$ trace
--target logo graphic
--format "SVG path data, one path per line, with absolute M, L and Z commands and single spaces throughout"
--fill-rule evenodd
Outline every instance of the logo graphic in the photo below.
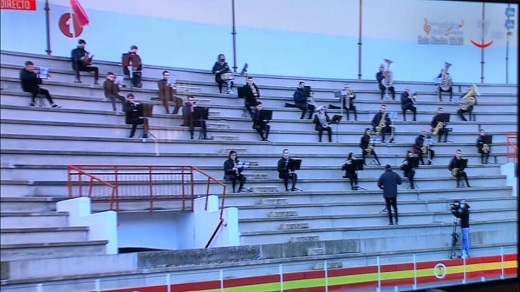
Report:
M 88 16 L 85 10 L 83 9 L 78 0 L 71 0 L 71 8 L 74 13 L 65 13 L 60 16 L 58 25 L 60 30 L 66 37 L 73 38 L 79 37 L 82 34 L 84 27 L 88 25 L 90 21 Z
M 464 45 L 464 33 L 463 29 L 465 25 L 464 20 L 459 21 L 461 22 L 439 21 L 430 21 L 426 18 L 424 18 L 424 23 L 422 26 L 422 31 L 420 35 L 418 35 L 418 44 L 445 45 Z
M 486 20 L 486 21 L 479 20 L 477 23 L 477 28 L 481 28 L 482 30 L 481 38 L 484 40 L 484 38 L 487 34 L 489 27 L 489 21 Z M 493 40 L 487 43 L 482 42 L 482 43 L 477 42 L 472 40 L 469 41 L 474 45 L 479 48 L 484 49 L 492 45 L 494 41 Z
M 433 271 L 435 276 L 437 279 L 441 279 L 445 277 L 447 273 L 447 267 L 443 263 L 440 263 L 436 264 Z

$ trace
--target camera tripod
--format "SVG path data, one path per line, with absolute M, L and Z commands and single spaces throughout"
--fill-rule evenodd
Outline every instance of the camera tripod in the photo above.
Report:
M 457 244 L 459 240 L 459 235 L 457 231 L 458 221 L 457 223 L 457 218 L 454 218 L 452 225 L 451 242 L 450 259 L 452 259 L 456 257 L 455 252 L 456 254 L 457 247 L 458 245 Z

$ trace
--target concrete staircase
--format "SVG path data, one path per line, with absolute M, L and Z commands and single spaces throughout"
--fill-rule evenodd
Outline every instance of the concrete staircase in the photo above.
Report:
M 248 119 L 242 117 L 243 101 L 232 95 L 219 94 L 212 75 L 208 71 L 167 69 L 174 72 L 182 85 L 180 89 L 194 95 L 197 101 L 209 107 L 208 134 L 213 140 L 191 140 L 180 115 L 166 115 L 161 104 L 149 99 L 157 95 L 156 82 L 164 68 L 152 67 L 144 71 L 143 88 L 133 90 L 138 101 L 155 104 L 154 114 L 150 121 L 152 133 L 157 137 L 157 141 L 126 138 L 129 129 L 122 112 L 113 112 L 109 101 L 104 98 L 101 87 L 88 84 L 91 77 L 83 78 L 84 84 L 74 84 L 70 65 L 65 58 L 2 52 L 1 147 L 1 228 L 2 258 L 20 267 L 36 258 L 46 258 L 47 262 L 68 259 L 86 263 L 85 256 L 107 263 L 107 271 L 118 272 L 135 269 L 132 264 L 110 265 L 113 259 L 103 255 L 106 242 L 87 240 L 87 227 L 68 227 L 66 214 L 56 211 L 55 203 L 66 198 L 66 166 L 70 164 L 104 164 L 195 165 L 216 178 L 222 178 L 222 164 L 230 150 L 238 150 L 240 159 L 250 161 L 247 185 L 253 193 L 226 194 L 226 206 L 238 208 L 241 245 L 311 243 L 300 251 L 301 260 L 336 258 L 331 267 L 344 266 L 343 257 L 387 255 L 389 260 L 414 253 L 433 258 L 448 253 L 453 216 L 449 213 L 448 202 L 465 197 L 471 206 L 472 216 L 471 238 L 475 256 L 493 254 L 495 248 L 503 247 L 510 252 L 516 252 L 517 224 L 517 201 L 500 170 L 500 165 L 506 163 L 506 132 L 517 130 L 517 85 L 481 85 L 475 121 L 463 122 L 453 113 L 459 108 L 455 103 L 438 102 L 433 83 L 395 83 L 398 91 L 408 85 L 419 94 L 417 122 L 403 122 L 399 102 L 385 101 L 390 111 L 397 111 L 396 143 L 376 145 L 376 149 L 382 164 L 398 165 L 420 131 L 429 128 L 429 123 L 440 105 L 452 115 L 450 143 L 436 143 L 434 165 L 419 166 L 416 176 L 419 190 L 408 190 L 405 182 L 399 189 L 400 226 L 387 226 L 387 215 L 380 212 L 383 207 L 382 195 L 375 185 L 382 170 L 380 166 L 368 166 L 359 173 L 359 183 L 368 190 L 351 191 L 339 168 L 349 152 L 359 153 L 358 140 L 381 104 L 375 81 L 349 81 L 357 94 L 358 121 L 342 122 L 334 131 L 333 143 L 320 143 L 311 121 L 299 119 L 300 110 L 283 107 L 291 98 L 299 77 L 255 76 L 265 108 L 275 110 L 269 142 L 261 142 Z M 28 107 L 29 96 L 21 91 L 17 77 L 22 65 L 29 57 L 36 64 L 51 67 L 52 78 L 41 87 L 49 89 L 60 109 Z M 303 159 L 298 186 L 303 192 L 284 192 L 275 167 L 283 148 L 290 148 L 293 157 Z M 458 147 L 469 160 L 470 189 L 454 189 L 455 182 L 446 167 Z M 318 104 L 339 104 L 332 93 L 342 86 L 345 80 L 312 79 L 306 82 L 313 87 Z M 481 165 L 474 143 L 481 127 L 493 136 L 491 164 Z M 99 61 L 100 72 L 120 72 L 119 64 Z M 319 246 L 323 241 L 346 247 L 335 254 Z M 201 180 L 195 183 L 195 193 L 205 193 L 205 182 Z M 58 276 L 49 272 L 26 276 L 30 278 Z M 94 267 L 73 273 L 93 274 Z M 125 255 L 121 255 L 120 261 L 131 262 Z M 308 265 L 320 270 L 319 264 Z M 134 211 L 141 207 L 128 207 Z

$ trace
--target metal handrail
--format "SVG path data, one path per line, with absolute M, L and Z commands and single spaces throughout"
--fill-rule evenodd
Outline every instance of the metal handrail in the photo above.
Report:
M 79 197 L 82 197 L 82 174 L 91 179 L 88 191 L 88 197 L 96 201 L 93 195 L 93 180 L 112 188 L 112 193 L 110 197 L 109 209 L 119 212 L 122 199 L 121 188 L 124 184 L 125 180 L 121 180 L 123 175 L 130 175 L 141 176 L 141 179 L 135 180 L 130 180 L 130 182 L 143 184 L 147 185 L 148 194 L 146 200 L 150 201 L 150 212 L 154 211 L 154 202 L 160 199 L 154 190 L 157 181 L 153 179 L 158 175 L 171 175 L 179 177 L 182 211 L 187 209 L 186 202 L 191 202 L 190 206 L 193 208 L 194 198 L 195 200 L 194 175 L 197 172 L 206 178 L 205 210 L 208 211 L 208 206 L 210 191 L 210 184 L 214 183 L 222 187 L 219 222 L 206 244 L 206 248 L 209 247 L 222 227 L 227 225 L 224 222 L 224 213 L 226 193 L 226 185 L 213 177 L 206 172 L 194 166 L 184 166 L 120 165 L 68 165 L 68 178 L 69 198 L 75 197 L 73 190 L 72 175 L 78 175 Z M 100 175 L 114 176 L 109 180 L 103 179 Z M 179 199 L 170 197 L 170 200 L 179 200 Z M 144 200 L 135 197 L 134 200 Z M 185 190 L 187 185 L 190 190 Z M 73 173 L 76 170 L 77 174 Z M 186 191 L 190 192 L 187 195 Z
M 518 148 L 517 144 L 518 132 L 506 132 L 507 142 L 506 141 L 507 149 L 507 160 L 512 159 L 515 164 L 517 163 L 518 159 Z

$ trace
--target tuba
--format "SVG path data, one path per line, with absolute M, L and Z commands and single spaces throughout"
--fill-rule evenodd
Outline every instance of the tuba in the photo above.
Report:
M 476 101 L 475 96 L 479 96 L 480 95 L 478 89 L 476 85 L 473 85 L 470 91 L 464 95 L 463 99 L 463 103 L 460 105 L 460 109 L 467 111 L 469 107 L 475 105 L 476 103 Z
M 444 91 L 448 91 L 452 86 L 452 82 L 451 77 L 447 73 L 449 68 L 452 64 L 445 62 L 445 67 L 441 76 L 441 82 L 439 86 Z
M 385 127 L 386 129 L 386 120 L 387 112 L 384 112 L 382 116 L 378 126 L 376 126 L 376 135 L 380 135 L 382 130 L 384 130 Z
M 390 66 L 393 62 L 392 61 L 388 59 L 384 59 L 384 60 L 387 64 L 387 66 L 383 75 L 384 77 L 381 83 L 381 84 L 387 88 L 391 86 L 393 86 L 393 76 L 392 71 L 389 70 Z
M 433 135 L 436 136 L 439 134 L 440 130 L 444 127 L 443 122 L 438 122 L 433 132 Z

